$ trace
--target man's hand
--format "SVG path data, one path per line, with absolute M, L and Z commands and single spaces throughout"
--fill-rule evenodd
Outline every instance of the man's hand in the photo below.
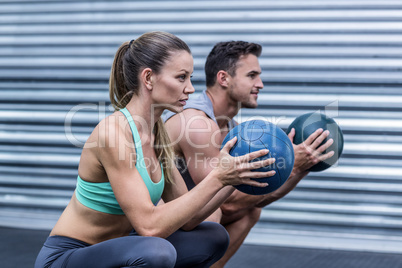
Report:
M 308 137 L 304 142 L 297 145 L 293 144 L 294 151 L 295 155 L 295 159 L 293 171 L 292 170 L 293 175 L 297 175 L 303 177 L 308 174 L 310 168 L 321 161 L 324 161 L 334 155 L 334 151 L 331 151 L 325 154 L 322 154 L 334 143 L 333 139 L 329 139 L 326 143 L 320 146 L 321 143 L 327 138 L 329 134 L 328 130 L 324 131 L 320 128 Z M 295 135 L 295 130 L 293 127 L 288 136 L 292 143 Z

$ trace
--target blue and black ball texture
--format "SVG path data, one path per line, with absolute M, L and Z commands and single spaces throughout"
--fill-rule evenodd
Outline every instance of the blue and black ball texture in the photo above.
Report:
M 330 158 L 324 161 L 322 161 L 310 168 L 309 171 L 317 172 L 327 169 L 332 166 L 337 162 L 341 155 L 343 150 L 344 142 L 343 134 L 341 129 L 335 121 L 334 119 L 327 116 L 321 113 L 317 112 L 303 114 L 295 118 L 293 122 L 288 126 L 287 133 L 289 133 L 293 127 L 295 130 L 295 134 L 293 142 L 295 144 L 299 144 L 303 142 L 313 133 L 318 129 L 321 128 L 325 130 L 329 130 L 330 134 L 320 145 L 320 146 L 324 144 L 327 140 L 332 138 L 334 142 L 324 153 L 324 154 L 334 150 L 334 155 Z
M 290 175 L 294 164 L 294 155 L 293 146 L 290 140 L 282 129 L 275 125 L 267 121 L 261 120 L 249 120 L 238 125 L 229 132 L 222 143 L 222 147 L 230 140 L 237 136 L 237 141 L 230 151 L 229 154 L 235 157 L 243 155 L 263 149 L 268 149 L 269 153 L 262 157 L 258 158 L 252 161 L 264 160 L 262 159 L 273 158 L 277 160 L 271 165 L 254 170 L 252 171 L 266 171 L 275 170 L 276 174 L 272 177 L 260 178 L 254 180 L 261 182 L 266 182 L 270 185 L 266 187 L 257 187 L 246 185 L 240 185 L 234 186 L 239 190 L 247 194 L 258 195 L 266 194 L 274 191 L 284 184 Z

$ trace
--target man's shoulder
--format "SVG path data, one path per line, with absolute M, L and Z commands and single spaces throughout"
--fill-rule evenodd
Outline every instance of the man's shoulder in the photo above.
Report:
M 205 111 L 195 108 L 188 108 L 182 111 L 184 112 L 180 113 L 187 117 L 198 116 L 204 117 L 210 119 L 208 115 L 205 112 Z
M 183 111 L 172 116 L 167 123 L 169 122 L 170 124 L 174 122 L 175 125 L 184 125 L 186 128 L 186 130 L 191 129 L 205 129 L 209 128 L 214 129 L 219 129 L 219 127 L 216 122 L 209 117 L 204 111 L 192 108 L 190 108 Z
M 195 96 L 193 96 L 188 100 L 186 105 L 183 108 L 183 112 L 181 113 L 175 113 L 170 111 L 166 111 L 162 116 L 163 121 L 165 122 L 169 120 L 171 118 L 176 115 L 180 115 L 181 114 L 185 116 L 188 114 L 204 115 L 213 119 L 214 121 L 214 116 L 212 104 L 204 91 L 202 93 Z
M 197 148 L 204 148 L 209 147 L 211 142 L 214 142 L 215 137 L 220 133 L 219 125 L 209 117 L 203 112 L 199 110 L 193 109 L 187 109 L 182 112 L 175 115 L 165 123 L 167 130 L 170 135 L 171 139 L 177 142 L 182 151 L 186 148 L 193 150 Z

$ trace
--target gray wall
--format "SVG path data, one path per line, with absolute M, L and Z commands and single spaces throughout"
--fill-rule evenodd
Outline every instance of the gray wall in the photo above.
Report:
M 196 63 L 193 80 L 197 93 L 204 89 L 203 65 L 207 54 L 217 41 L 242 40 L 257 42 L 263 45 L 263 54 L 260 59 L 264 88 L 259 98 L 259 109 L 242 111 L 239 120 L 246 120 L 256 115 L 271 120 L 285 129 L 296 116 L 306 112 L 321 110 L 334 117 L 344 131 L 345 141 L 344 153 L 339 165 L 323 172 L 309 174 L 289 196 L 264 209 L 261 219 L 247 239 L 247 243 L 396 252 L 401 250 L 402 201 L 401 197 L 402 113 L 402 1 L 359 0 L 283 1 L 0 1 L 0 225 L 50 230 L 67 203 L 74 189 L 81 146 L 99 120 L 110 113 L 108 98 L 108 76 L 114 53 L 122 42 L 135 38 L 147 31 L 162 30 L 176 34 L 190 45 Z

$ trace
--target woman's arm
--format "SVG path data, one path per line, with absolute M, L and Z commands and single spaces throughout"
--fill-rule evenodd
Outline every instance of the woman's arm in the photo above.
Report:
M 196 213 L 192 218 L 187 218 L 187 222 L 181 227 L 185 230 L 191 230 L 203 221 L 217 210 L 233 192 L 235 188 L 227 185 L 237 185 L 229 183 L 217 193 L 200 209 Z M 190 192 L 199 190 L 199 185 L 205 180 L 212 176 L 216 176 L 219 178 L 224 178 L 228 176 L 228 174 L 214 175 L 214 172 L 228 167 L 223 167 L 225 162 L 228 163 L 229 159 L 235 161 L 240 161 L 241 157 L 235 158 L 231 157 L 228 153 L 230 148 L 234 145 L 236 139 L 233 139 L 221 150 L 215 158 L 217 162 L 212 169 L 209 174 L 194 187 Z M 167 191 L 163 198 L 166 203 L 187 193 L 187 188 L 180 174 L 176 168 L 174 174 L 174 179 L 175 183 L 173 187 Z M 251 185 L 254 181 L 249 178 L 263 178 L 260 176 L 272 176 L 274 172 L 270 171 L 261 173 L 250 171 L 255 168 L 246 167 L 239 175 L 245 184 Z M 258 155 L 262 156 L 268 152 L 263 150 L 243 156 L 243 165 L 249 162 L 250 159 L 254 159 Z M 264 160 L 264 166 L 272 164 L 275 160 L 272 158 Z M 266 184 L 257 183 L 256 186 L 266 186 Z M 242 169 L 239 165 L 238 168 Z
M 219 192 L 214 195 L 212 199 L 197 212 L 193 217 L 188 219 L 186 223 L 181 227 L 184 230 L 190 230 L 194 228 L 213 214 L 218 213 L 209 219 L 219 223 L 220 221 L 220 216 L 219 212 L 221 204 L 228 198 L 235 189 L 234 187 L 228 186 L 224 186 Z M 174 185 L 169 184 L 166 188 L 166 194 L 163 195 L 164 202 L 169 202 L 187 193 L 188 191 L 183 179 L 181 175 L 176 168 L 174 171 Z M 197 188 L 197 186 L 194 187 Z
M 258 168 L 262 166 L 269 165 L 269 161 L 261 161 L 249 163 L 250 160 L 261 156 L 268 153 L 264 150 L 240 157 L 236 158 L 231 157 L 228 153 L 229 148 L 234 144 L 235 140 L 229 141 L 221 153 L 219 165 L 200 183 L 192 191 L 185 193 L 186 189 L 185 184 L 171 185 L 166 190 L 172 194 L 167 194 L 168 198 L 166 203 L 155 207 L 150 198 L 147 188 L 135 166 L 135 150 L 129 140 L 123 129 L 119 127 L 114 133 L 110 133 L 110 137 L 105 139 L 106 143 L 104 147 L 100 149 L 99 159 L 105 169 L 117 200 L 134 228 L 140 235 L 149 236 L 167 237 L 181 227 L 202 210 L 219 191 L 225 186 L 245 183 L 250 185 L 263 187 L 267 184 L 251 180 L 250 177 L 263 177 L 267 176 L 267 172 L 252 172 L 249 170 Z

